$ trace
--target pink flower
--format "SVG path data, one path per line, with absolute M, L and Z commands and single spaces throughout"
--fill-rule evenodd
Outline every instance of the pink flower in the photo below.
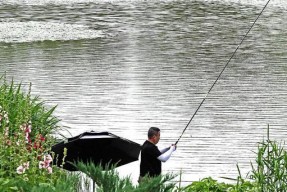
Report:
M 23 174 L 25 172 L 25 168 L 21 165 L 16 169 L 16 172 L 19 174 Z
M 27 133 L 31 133 L 32 125 L 30 123 L 26 128 L 25 132 Z
M 29 169 L 29 161 L 25 163 L 23 163 L 24 170 L 25 169 Z
M 39 164 L 39 169 L 46 168 L 45 165 L 44 161 L 40 161 Z
M 20 126 L 20 130 L 24 131 L 26 143 L 31 143 L 30 135 L 32 127 L 30 120 L 28 125 L 28 123 L 24 123 L 21 125 Z
M 31 141 L 29 133 L 27 133 L 26 131 L 25 136 L 26 143 L 30 143 Z
M 44 161 L 40 161 L 39 163 L 39 167 L 40 169 L 44 168 L 48 168 L 49 167 L 51 162 L 52 162 L 52 158 L 51 155 L 47 154 L 49 155 L 45 155 L 44 157 Z
M 44 156 L 44 162 L 48 164 L 50 164 L 51 163 L 53 159 L 52 159 L 51 155 L 48 154 Z
M 45 137 L 42 136 L 42 134 L 40 134 L 37 136 L 37 140 L 41 142 L 44 142 L 45 141 Z
M 52 167 L 48 167 L 47 169 L 49 174 L 52 174 Z
M 28 170 L 29 168 L 29 162 L 25 162 L 27 163 L 24 163 L 17 168 L 16 171 L 18 174 L 23 174 L 27 168 Z
M 30 143 L 31 141 L 30 136 L 29 132 L 30 134 L 31 132 L 32 127 L 31 124 L 24 124 L 23 127 L 24 127 L 24 131 L 25 135 L 26 143 Z
M 50 163 L 52 162 L 52 158 L 51 155 L 48 154 L 44 156 L 44 161 L 40 161 L 39 164 L 39 169 L 43 169 L 41 168 L 47 169 L 48 173 L 51 174 L 52 174 L 52 167 L 50 167 Z

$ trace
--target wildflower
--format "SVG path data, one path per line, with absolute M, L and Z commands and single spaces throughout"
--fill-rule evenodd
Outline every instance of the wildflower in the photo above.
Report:
M 16 172 L 19 174 L 23 174 L 25 172 L 25 168 L 21 165 L 16 169 Z
M 35 149 L 40 151 L 41 152 L 42 151 L 41 144 L 40 142 L 35 141 L 33 146 L 34 148 Z
M 45 137 L 42 136 L 42 134 L 39 134 L 37 138 L 39 140 L 37 141 L 44 142 L 45 141 Z
M 3 116 L 5 119 L 6 123 L 9 123 L 8 113 L 4 111 L 4 116 Z
M 32 128 L 32 126 L 33 125 L 29 124 L 28 125 L 26 128 L 26 132 L 30 133 Z
M 11 146 L 12 143 L 11 140 L 7 139 L 6 142 L 7 145 L 10 146 Z
M 5 136 L 9 136 L 9 127 L 6 127 L 4 133 Z
M 29 169 L 29 161 L 25 163 L 23 163 L 24 170 L 25 169 Z
M 29 169 L 29 161 L 25 163 L 24 163 L 17 168 L 16 171 L 18 174 L 22 174 L 25 173 L 26 168 L 27 169 Z
M 50 167 L 49 166 L 49 163 L 48 163 L 44 161 L 39 161 L 39 169 L 46 168 Z
M 22 125 L 20 129 L 23 130 L 24 130 L 26 143 L 31 143 L 30 133 L 31 133 L 32 126 L 29 122 L 29 124 L 26 124 L 26 123 Z
M 30 153 L 32 151 L 32 147 L 31 144 L 27 144 L 26 147 L 26 148 Z M 38 159 L 39 160 L 42 158 Z
M 38 136 L 37 134 L 36 141 L 34 143 L 34 149 L 42 151 L 43 150 L 42 147 L 42 142 L 46 141 L 45 140 L 45 136 L 44 138 L 40 133 Z
M 51 155 L 47 154 L 45 155 L 44 156 L 44 161 L 39 161 L 39 169 L 47 169 L 48 173 L 51 174 L 52 172 L 52 167 L 50 166 L 50 162 L 51 163 L 53 159 L 52 159 Z
M 27 124 L 24 124 L 20 125 L 20 130 L 25 131 L 26 125 Z
M 52 158 L 51 155 L 48 154 L 44 156 L 44 161 L 40 161 L 39 163 L 39 167 L 40 169 L 43 168 L 48 168 L 49 167 L 51 162 L 52 162 Z
M 47 169 L 49 174 L 52 174 L 52 167 L 48 167 Z
M 45 168 L 45 164 L 44 161 L 39 161 L 39 169 Z
M 26 143 L 31 143 L 31 141 L 29 133 L 27 133 L 26 131 L 25 136 Z
M 46 162 L 50 164 L 51 163 L 53 159 L 52 159 L 51 155 L 48 154 L 44 156 L 44 162 Z

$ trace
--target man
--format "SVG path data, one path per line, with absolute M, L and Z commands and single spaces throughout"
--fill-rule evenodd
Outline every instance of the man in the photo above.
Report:
M 151 127 L 148 131 L 148 140 L 146 140 L 142 146 L 141 153 L 140 171 L 140 175 L 139 182 L 141 181 L 142 177 L 146 176 L 153 177 L 157 176 L 161 174 L 161 162 L 166 162 L 170 157 L 173 151 L 175 151 L 176 147 L 177 146 L 173 145 L 160 151 L 156 145 L 159 142 L 160 138 L 160 129 L 156 127 Z

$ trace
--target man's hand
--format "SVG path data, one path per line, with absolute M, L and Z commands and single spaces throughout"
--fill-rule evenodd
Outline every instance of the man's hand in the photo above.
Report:
M 177 150 L 176 149 L 176 145 L 174 144 L 173 143 L 171 147 L 170 147 L 172 150 L 173 151 Z

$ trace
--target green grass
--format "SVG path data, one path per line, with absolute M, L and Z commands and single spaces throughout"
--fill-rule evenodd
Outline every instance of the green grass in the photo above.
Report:
M 287 191 L 287 153 L 284 147 L 284 143 L 279 143 L 275 141 L 271 141 L 269 138 L 269 125 L 268 127 L 267 140 L 260 143 L 258 147 L 256 162 L 257 166 L 256 168 L 252 163 L 252 174 L 250 178 L 257 184 L 258 191 L 278 192 L 282 192 Z

